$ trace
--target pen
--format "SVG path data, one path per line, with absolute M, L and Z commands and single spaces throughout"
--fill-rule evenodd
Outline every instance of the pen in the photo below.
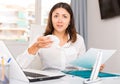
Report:
M 10 57 L 7 62 L 8 64 L 11 60 L 11 59 Z

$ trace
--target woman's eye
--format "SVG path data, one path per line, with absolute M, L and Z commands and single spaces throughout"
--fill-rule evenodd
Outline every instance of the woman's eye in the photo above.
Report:
M 55 18 L 59 16 L 58 15 L 54 15 Z
M 67 18 L 67 16 L 62 16 L 65 18 Z

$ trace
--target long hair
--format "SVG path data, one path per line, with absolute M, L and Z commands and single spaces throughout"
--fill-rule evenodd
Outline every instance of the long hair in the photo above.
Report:
M 70 23 L 67 29 L 66 28 L 66 33 L 68 33 L 70 37 L 71 38 L 67 41 L 70 41 L 74 43 L 76 41 L 77 37 L 76 29 L 75 26 L 74 19 L 73 12 L 69 4 L 61 2 L 58 3 L 54 5 L 49 13 L 48 21 L 44 35 L 45 35 L 45 36 L 53 33 L 54 29 L 52 21 L 52 14 L 55 9 L 60 8 L 64 8 L 70 15 Z

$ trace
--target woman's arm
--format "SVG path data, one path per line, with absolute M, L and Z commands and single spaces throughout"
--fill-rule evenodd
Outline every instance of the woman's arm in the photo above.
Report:
M 43 36 L 39 36 L 41 37 L 38 37 L 36 41 L 33 41 L 35 42 L 31 45 L 29 47 L 26 51 L 17 57 L 17 60 L 21 67 L 24 68 L 28 68 L 31 62 L 34 60 L 35 56 L 38 56 L 38 50 L 41 48 L 49 47 L 50 45 L 51 43 L 52 45 L 52 41 L 48 38 L 50 37 Z
M 29 54 L 35 55 L 40 48 L 44 48 L 49 47 L 52 43 L 51 39 L 48 37 L 44 36 L 40 36 L 40 38 L 39 36 L 37 40 L 32 46 L 31 45 L 28 49 Z

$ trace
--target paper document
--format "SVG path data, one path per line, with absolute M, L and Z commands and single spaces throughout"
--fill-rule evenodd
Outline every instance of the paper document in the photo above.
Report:
M 98 52 L 102 52 L 102 60 L 101 64 L 103 64 L 117 51 L 115 50 L 111 50 L 103 49 L 91 48 L 83 55 L 82 55 L 77 59 L 70 63 L 72 64 L 72 65 L 81 67 L 90 69 L 93 68 L 95 61 L 96 61 Z

